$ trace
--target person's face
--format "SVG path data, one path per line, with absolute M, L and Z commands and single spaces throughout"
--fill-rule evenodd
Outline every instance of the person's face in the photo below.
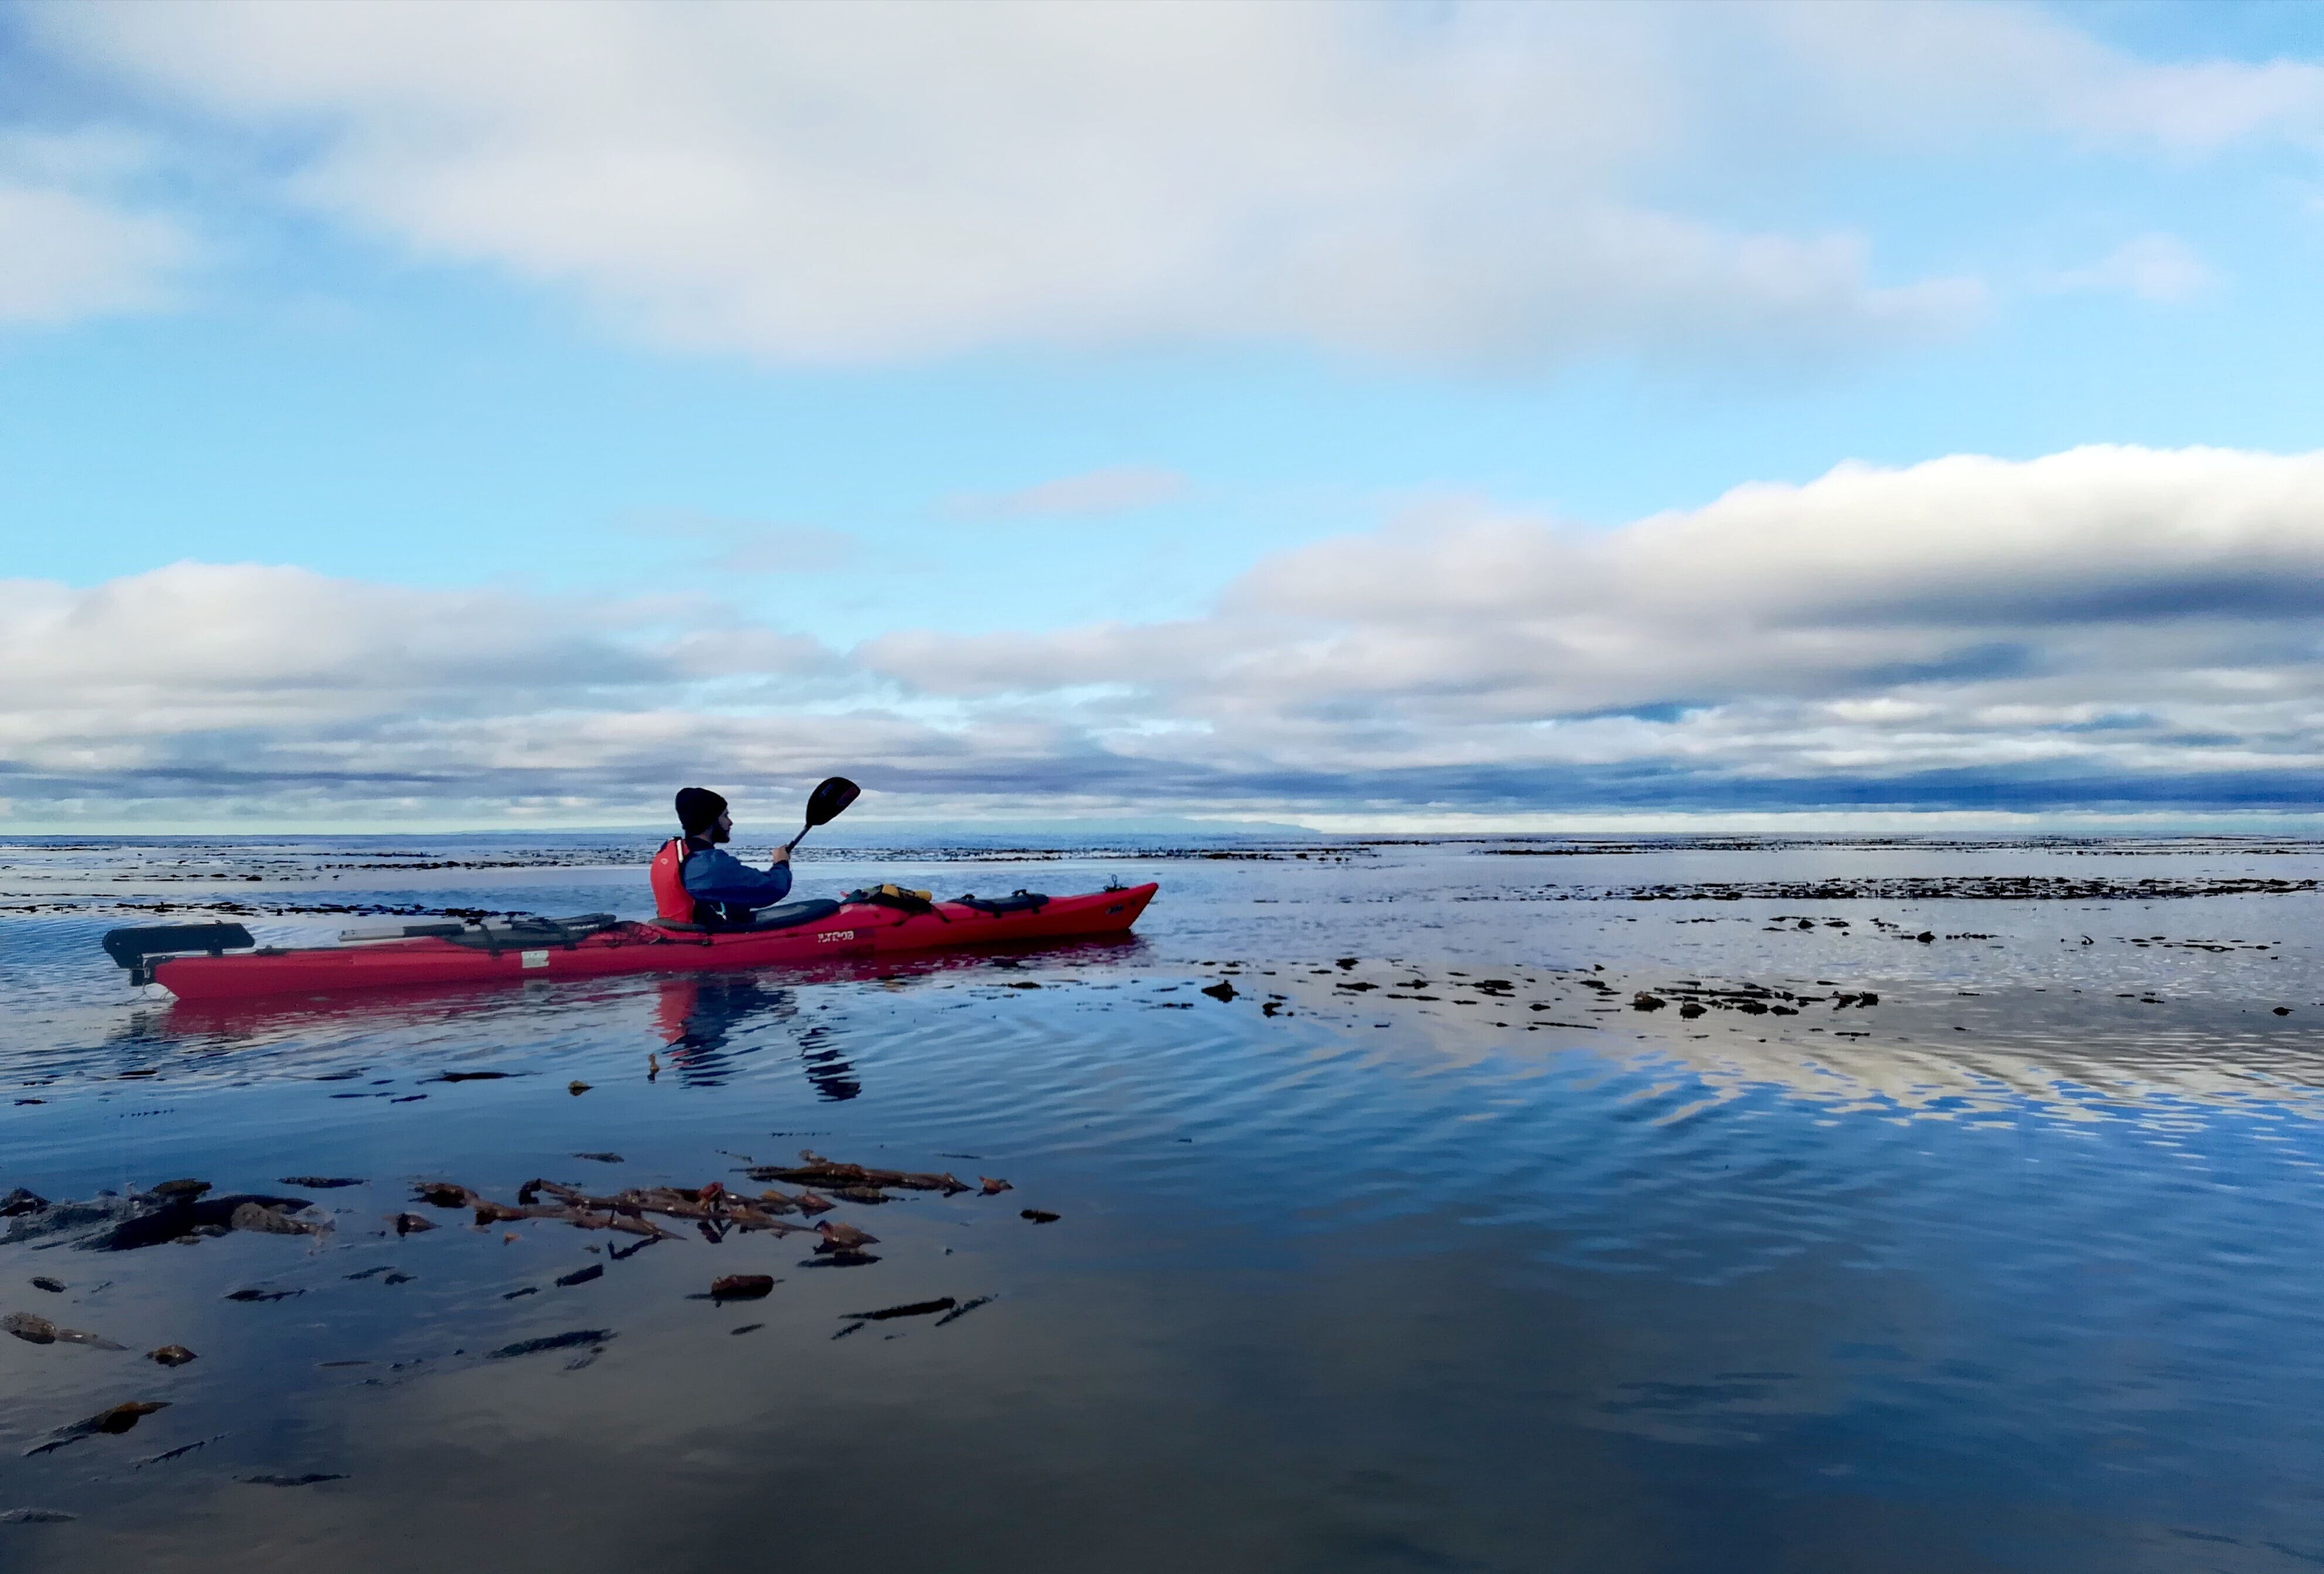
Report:
M 723 843 L 731 840 L 733 826 L 731 813 L 723 811 L 712 829 L 712 839 L 715 843 Z

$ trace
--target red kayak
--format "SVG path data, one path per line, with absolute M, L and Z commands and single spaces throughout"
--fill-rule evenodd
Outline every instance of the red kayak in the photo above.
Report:
M 151 926 L 111 931 L 105 948 L 140 983 L 158 981 L 185 1001 L 419 985 L 598 978 L 620 974 L 781 965 L 1003 943 L 1085 937 L 1128 931 L 1156 893 L 1156 883 L 1056 898 L 1027 893 L 988 902 L 972 897 L 901 907 L 875 900 L 798 902 L 768 910 L 750 927 L 710 929 L 658 920 L 625 923 L 604 914 L 561 920 L 521 918 L 493 923 L 447 921 L 346 934 L 338 946 L 259 949 L 241 925 L 221 924 Z

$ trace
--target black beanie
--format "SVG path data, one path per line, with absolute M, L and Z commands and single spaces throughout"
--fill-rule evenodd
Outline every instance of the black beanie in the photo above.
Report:
M 687 787 L 677 792 L 675 803 L 676 812 L 683 831 L 689 835 L 698 834 L 711 828 L 728 807 L 726 800 L 715 791 L 697 787 Z

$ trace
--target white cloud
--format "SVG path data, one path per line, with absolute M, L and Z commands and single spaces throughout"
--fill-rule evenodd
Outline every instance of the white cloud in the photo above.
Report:
M 177 276 L 193 259 L 197 249 L 189 234 L 172 218 L 134 206 L 123 198 L 120 189 L 146 163 L 146 150 L 131 139 L 100 133 L 63 134 L 0 133 L 0 325 L 57 326 L 91 317 L 154 309 L 172 301 Z
M 1864 237 L 1843 226 L 1785 234 L 1678 211 L 1639 196 L 1672 161 L 1751 133 L 1756 108 L 1706 125 L 1732 34 L 1765 34 L 1757 16 L 1634 8 L 1348 5 L 622 5 L 441 8 L 351 1 L 331 6 L 50 7 L 34 14 L 48 43 L 237 122 L 286 133 L 302 198 L 429 257 L 484 262 L 585 294 L 612 318 L 658 341 L 812 364 L 862 364 L 1027 343 L 1070 347 L 1204 341 L 1288 341 L 1415 363 L 1523 368 L 1601 350 L 1711 363 L 1821 356 L 1960 331 L 1981 308 L 1974 280 L 1877 278 Z
M 2187 158 L 2213 154 L 2239 142 L 2264 139 L 2324 153 L 2324 64 L 2303 60 L 2145 60 L 2119 52 L 2074 28 L 2056 11 L 2028 5 L 1927 0 L 1912 5 L 1834 5 L 1810 0 L 1780 0 L 1756 12 L 1787 51 L 1812 65 L 1814 103 L 1791 107 L 1793 115 L 1837 110 L 1859 132 L 1954 145 L 2042 128 L 2097 144 L 2154 149 Z
M 619 527 L 635 534 L 672 544 L 677 554 L 693 564 L 724 574 L 778 576 L 825 574 L 844 568 L 855 559 L 859 542 L 845 532 L 814 526 L 734 518 L 695 510 L 650 509 L 627 511 L 616 521 Z
M 803 690 L 831 676 L 836 661 L 810 640 L 723 621 L 716 607 L 693 600 L 549 600 L 505 592 L 421 590 L 335 579 L 299 568 L 187 562 L 80 590 L 45 581 L 0 580 L 0 768 L 20 775 L 187 769 L 296 774 L 300 760 L 368 759 L 391 773 L 434 769 L 424 750 L 400 750 L 395 741 L 472 724 L 493 731 L 513 718 L 617 712 L 697 700 L 738 677 L 788 679 Z
M 288 815 L 402 813 L 378 805 L 578 804 L 567 818 L 646 812 L 711 759 L 734 783 L 791 781 L 844 769 L 907 811 L 1028 805 L 1240 814 L 1784 809 L 1805 805 L 1999 809 L 2123 804 L 2306 804 L 2324 762 L 2324 456 L 2093 446 L 2021 463 L 1964 455 L 1898 470 L 1847 465 L 1804 485 L 1745 485 L 1707 505 L 1596 533 L 1461 499 L 1264 562 L 1204 618 L 980 638 L 900 631 L 843 656 L 694 602 L 582 602 L 332 581 L 300 570 L 186 564 L 88 589 L 0 581 L 0 787 L 28 820 L 65 801 L 214 805 L 268 802 Z
M 440 7 L 365 0 L 313 8 L 223 0 L 202 7 L 40 5 L 24 12 L 32 37 L 79 69 L 108 72 L 258 136 L 256 164 L 297 198 L 429 258 L 486 263 L 586 298 L 610 320 L 657 342 L 812 364 L 862 364 L 1014 346 L 1287 342 L 1403 363 L 1520 371 L 1600 353 L 1717 366 L 1815 360 L 1960 333 L 1980 320 L 1986 293 L 1973 276 L 1883 277 L 1866 235 L 1849 223 L 1755 225 L 1730 200 L 1766 185 L 1720 173 L 1821 168 L 1853 149 L 2085 144 L 2195 159 L 2260 141 L 2324 152 L 2324 63 L 2139 60 L 2032 6 L 1952 3 L 1630 7 L 1275 4 L 1264 6 L 603 4 L 572 8 Z M 75 280 L 96 301 L 145 300 L 169 262 L 161 222 L 104 207 L 50 218 L 60 259 L 0 290 L 69 316 Z M 2198 277 L 2180 262 L 2129 257 L 2130 289 L 2183 298 Z M 1727 187 L 1715 217 L 1670 193 Z
M 1895 778 L 1915 771 L 2086 774 L 2136 796 L 2143 782 L 2198 773 L 2314 770 L 2324 758 L 2324 457 L 2097 447 L 2020 464 L 1966 456 L 1895 471 L 1847 465 L 1806 486 L 1744 486 L 1706 507 L 1594 535 L 1466 502 L 1420 511 L 1376 533 L 1318 544 L 1262 565 L 1209 618 L 1169 625 L 1100 625 L 1048 636 L 891 635 L 858 653 L 872 670 L 962 704 L 1042 707 L 1125 755 L 1252 775 L 1359 781 L 1467 771 L 1478 786 L 1547 768 L 1646 768 L 1716 777 Z
M 2089 128 L 2101 133 L 2141 133 L 2180 152 L 2206 153 L 2248 137 L 2273 137 L 2324 152 L 2324 65 L 2305 61 L 2276 60 L 2253 65 L 2219 61 L 2115 71 L 2086 95 L 2079 109 Z
M 1185 494 L 1187 480 L 1178 473 L 1153 467 L 1120 466 L 1085 472 L 1003 492 L 958 494 L 946 500 L 945 511 L 956 517 L 1002 520 L 1085 517 L 1132 511 L 1175 501 Z
M 2052 277 L 2052 287 L 2065 291 L 2088 290 L 2126 294 L 2154 304 L 2183 304 L 2212 291 L 2218 280 L 2210 266 L 2187 243 L 2169 234 L 2151 233 L 2130 239 L 2087 267 L 2063 271 Z

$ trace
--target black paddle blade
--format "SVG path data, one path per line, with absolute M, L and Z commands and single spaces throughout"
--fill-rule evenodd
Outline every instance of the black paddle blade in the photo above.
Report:
M 835 777 L 824 780 L 813 790 L 807 806 L 805 819 L 809 827 L 825 825 L 847 808 L 860 796 L 862 789 L 853 782 L 844 778 Z

